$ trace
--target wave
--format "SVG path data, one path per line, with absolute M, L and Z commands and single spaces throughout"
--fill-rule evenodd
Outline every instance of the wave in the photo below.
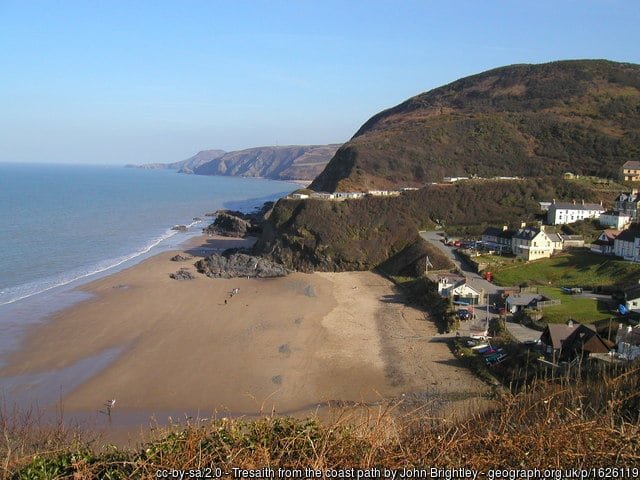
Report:
M 107 260 L 101 262 L 85 269 L 81 269 L 76 270 L 35 282 L 20 285 L 0 291 L 0 306 L 11 304 L 46 292 L 107 271 L 118 267 L 148 253 L 153 249 L 180 232 L 174 230 L 168 229 L 165 233 L 154 239 L 140 249 L 130 254 Z M 195 220 L 185 226 L 189 229 L 204 220 Z

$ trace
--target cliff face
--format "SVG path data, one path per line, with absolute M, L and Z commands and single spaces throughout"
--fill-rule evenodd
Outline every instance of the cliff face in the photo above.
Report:
M 630 159 L 640 159 L 640 65 L 599 60 L 554 62 L 540 65 L 516 65 L 499 68 L 462 79 L 419 95 L 374 116 L 361 127 L 351 140 L 341 147 L 326 168 L 310 186 L 317 191 L 342 191 L 417 185 L 440 180 L 445 176 L 516 176 L 537 177 L 567 172 L 614 177 L 623 163 Z
M 168 163 L 154 163 L 139 165 L 128 165 L 126 166 L 132 168 L 153 169 L 164 169 L 177 170 L 183 173 L 193 173 L 193 170 L 201 165 L 211 161 L 225 154 L 225 150 L 204 150 L 189 158 L 178 162 Z
M 195 168 L 194 173 L 202 175 L 223 175 L 253 177 L 262 177 L 271 179 L 286 180 L 294 179 L 305 180 L 312 180 L 323 170 L 335 153 L 340 145 L 333 145 L 261 147 L 238 151 L 229 152 Z

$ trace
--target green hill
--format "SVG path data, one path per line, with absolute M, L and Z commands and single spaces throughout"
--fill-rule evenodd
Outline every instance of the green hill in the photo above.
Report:
M 517 176 L 536 177 L 569 171 L 578 174 L 614 177 L 625 160 L 640 159 L 640 65 L 599 60 L 574 60 L 535 65 L 515 65 L 499 68 L 462 79 L 419 95 L 374 116 L 363 125 L 349 142 L 343 145 L 310 187 L 318 191 L 342 191 L 415 185 L 441 180 L 445 176 Z

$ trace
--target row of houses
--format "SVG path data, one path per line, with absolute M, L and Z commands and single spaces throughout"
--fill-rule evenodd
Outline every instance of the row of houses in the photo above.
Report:
M 605 210 L 602 203 L 586 203 L 583 199 L 580 203 L 575 201 L 569 202 L 556 202 L 555 198 L 552 202 L 540 202 L 541 209 L 547 212 L 547 223 L 551 225 L 557 225 L 573 223 L 581 220 L 592 219 L 597 219 L 602 226 L 617 229 L 621 229 L 630 223 L 638 220 L 638 205 L 640 202 L 640 196 L 637 189 L 632 189 L 631 192 L 624 192 L 619 194 L 614 201 L 613 209 L 609 210 Z
M 405 187 L 395 190 L 370 190 L 366 192 L 337 192 L 331 193 L 325 192 L 295 193 L 289 195 L 289 198 L 294 199 L 309 199 L 332 200 L 360 199 L 366 196 L 385 197 L 389 197 L 398 196 L 405 192 L 419 190 L 415 187 Z
M 579 236 L 562 234 L 555 232 L 547 232 L 544 226 L 536 227 L 527 226 L 523 223 L 518 230 L 510 230 L 506 225 L 501 228 L 489 227 L 482 233 L 482 242 L 490 248 L 496 249 L 502 253 L 508 252 L 523 260 L 528 261 L 544 258 L 549 258 L 554 252 L 569 248 L 584 246 L 584 240 Z

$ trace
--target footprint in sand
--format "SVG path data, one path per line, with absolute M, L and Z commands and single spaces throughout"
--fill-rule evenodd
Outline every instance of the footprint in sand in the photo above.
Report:
M 290 344 L 281 344 L 278 349 L 279 353 L 289 356 L 291 353 L 291 349 L 289 345 Z

